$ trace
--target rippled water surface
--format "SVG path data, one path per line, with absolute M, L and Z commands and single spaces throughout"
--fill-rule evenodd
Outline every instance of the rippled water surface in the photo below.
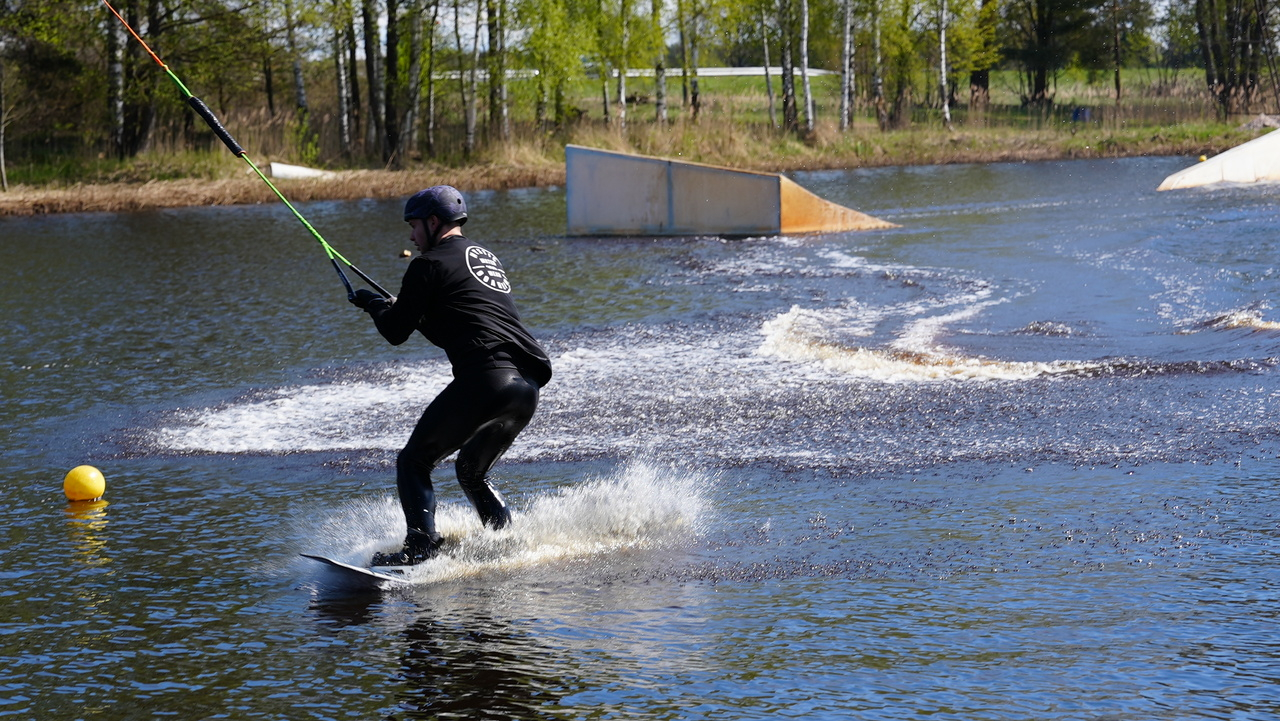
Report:
M 1155 193 L 1184 158 L 810 172 L 794 177 L 817 194 L 899 224 L 898 230 L 796 238 L 566 239 L 561 189 L 473 194 L 470 235 L 490 242 L 512 276 L 524 317 L 551 352 L 556 373 L 537 416 L 493 476 L 518 511 L 511 531 L 481 530 L 446 467 L 438 469 L 443 529 L 459 543 L 399 588 L 363 593 L 297 554 L 314 551 L 357 562 L 403 536 L 391 464 L 419 412 L 450 378 L 442 356 L 419 338 L 391 348 L 347 301 L 325 255 L 285 209 L 273 206 L 0 219 L 9 280 L 0 286 L 0 407 L 8 504 L 0 519 L 0 718 L 446 718 L 1271 719 L 1280 714 L 1278 411 L 1280 192 L 1272 185 Z M 395 289 L 409 238 L 396 202 L 308 203 L 299 208 L 343 255 Z M 63 473 L 82 462 L 102 468 L 109 486 L 104 502 L 68 505 L 60 492 Z

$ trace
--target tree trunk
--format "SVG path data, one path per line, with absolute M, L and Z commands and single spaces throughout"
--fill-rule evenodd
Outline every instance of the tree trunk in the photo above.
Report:
M 415 155 L 418 137 L 417 130 L 422 87 L 422 36 L 423 28 L 421 0 L 408 0 L 408 21 L 410 32 L 409 62 L 405 108 L 400 127 L 400 136 L 401 154 Z
M 123 45 L 125 40 L 121 34 L 125 31 L 112 17 L 107 22 L 108 84 L 108 103 L 111 126 L 111 145 L 113 155 L 122 161 L 125 157 L 124 132 L 124 84 Z M 0 138 L 2 138 L 5 120 L 3 104 L 0 101 Z M 2 59 L 0 59 L 0 94 L 4 92 Z M 3 163 L 0 161 L 0 173 L 3 173 Z M 0 141 L 0 154 L 4 144 Z
M 566 80 L 562 77 L 557 80 L 554 90 L 554 116 L 556 125 L 561 127 L 567 122 L 566 89 L 565 91 Z
M 460 0 L 453 0 L 453 19 L 455 46 L 457 50 L 457 68 L 461 103 L 464 110 L 470 106 L 467 94 L 467 84 L 465 78 L 465 65 L 461 31 L 460 9 Z M 473 150 L 474 136 L 469 133 L 464 142 L 464 155 L 470 157 Z
M 804 93 L 804 111 L 805 129 L 807 133 L 813 133 L 815 124 L 814 117 L 814 105 L 808 68 L 809 64 L 809 7 L 808 0 L 800 0 L 801 6 L 801 23 L 800 52 L 802 65 L 801 74 Z
M 607 64 L 602 62 L 600 69 L 601 92 L 602 106 L 602 115 L 605 125 L 607 126 L 612 124 L 612 117 L 611 104 L 609 94 L 609 80 L 610 70 Z
M 507 60 L 508 56 L 506 27 L 507 27 L 508 4 L 507 0 L 499 0 L 498 7 L 500 15 L 499 48 L 499 56 L 501 60 L 498 70 L 500 79 L 498 100 L 500 107 L 499 120 L 501 137 L 505 141 L 511 138 L 511 129 L 509 93 L 509 88 L 507 74 Z
M 1113 16 L 1113 39 L 1114 61 L 1115 67 L 1114 74 L 1115 96 L 1116 105 L 1120 106 L 1122 93 L 1121 78 L 1122 53 L 1120 42 L 1121 38 L 1119 14 L 1119 0 L 1113 0 L 1112 6 Z
M 682 107 L 687 107 L 689 103 L 689 81 L 690 73 L 688 40 L 686 28 L 687 21 L 686 12 L 686 0 L 677 0 L 677 21 L 679 32 L 679 40 L 681 49 L 682 87 Z
M 348 76 L 345 66 L 346 59 L 343 40 L 344 34 L 343 30 L 340 26 L 335 28 L 332 42 L 338 105 L 337 114 L 338 118 L 340 146 L 343 157 L 350 157 L 352 148 L 352 140 L 350 122 L 350 94 L 348 84 Z
M 842 0 L 843 31 L 841 59 L 841 98 L 839 126 L 842 132 L 848 130 L 852 126 L 853 104 L 853 96 L 855 84 L 853 10 L 852 0 Z
M 989 69 L 973 70 L 970 74 L 970 112 L 985 110 L 990 101 L 989 80 Z
M 782 76 L 781 81 L 783 101 L 783 129 L 788 132 L 795 132 L 798 128 L 798 111 L 795 90 L 791 27 L 791 0 L 779 0 L 779 24 L 781 39 L 780 59 Z
M 273 119 L 276 113 L 275 102 L 274 83 L 273 68 L 269 51 L 263 58 L 262 63 L 263 67 L 264 87 L 267 101 L 268 111 L 268 116 Z
M 486 0 L 488 17 L 489 63 L 489 122 L 492 133 L 506 142 L 510 137 L 510 125 L 508 103 L 508 87 L 506 73 L 506 44 L 505 40 L 506 0 Z
M 658 53 L 655 63 L 655 117 L 657 122 L 663 124 L 667 123 L 666 72 L 665 60 L 666 52 L 665 39 L 661 39 L 661 22 L 662 0 L 652 0 L 651 22 L 659 32 L 661 48 Z
M 361 134 L 361 122 L 362 108 L 359 78 L 357 47 L 353 14 L 348 14 L 345 29 L 347 58 L 346 67 L 350 97 L 349 110 L 353 152 L 356 140 Z
M 949 131 L 953 130 L 950 110 L 947 55 L 946 50 L 946 39 L 948 4 L 947 0 L 940 0 L 939 25 L 939 51 L 940 55 L 939 80 L 940 101 L 944 125 Z
M 762 5 L 761 10 L 761 33 L 763 49 L 764 71 L 768 109 L 769 124 L 773 128 L 777 128 L 774 91 L 771 77 L 768 35 L 768 29 L 764 9 Z
M 878 124 L 882 132 L 888 130 L 889 125 L 887 107 L 884 91 L 884 75 L 881 39 L 881 27 L 880 0 L 872 0 L 873 42 L 874 61 L 873 66 L 873 99 L 876 111 Z
M 535 104 L 535 125 L 539 130 L 544 132 L 549 129 L 549 121 L 550 93 L 546 78 L 540 73 L 536 80 L 537 86 Z
M 467 83 L 469 101 L 465 110 L 466 128 L 466 151 L 469 158 L 476 150 L 476 137 L 478 114 L 478 88 L 479 40 L 481 25 L 484 21 L 483 16 L 483 4 L 481 0 L 477 0 L 474 31 L 472 39 L 471 60 Z
M 123 144 L 125 157 L 133 157 L 149 147 L 156 113 L 155 99 L 156 85 L 160 80 L 154 72 L 149 58 L 143 58 L 141 45 L 129 42 L 125 49 L 125 86 L 136 88 L 125 101 Z M 146 38 L 147 42 L 157 54 L 162 52 L 162 41 L 163 27 L 159 19 L 160 8 L 157 2 L 150 2 L 147 7 Z M 137 4 L 131 1 L 123 11 L 131 28 L 140 28 L 142 24 Z
M 383 163 L 393 169 L 401 169 L 403 162 L 402 155 L 398 98 L 400 91 L 399 66 L 399 0 L 386 0 L 387 22 L 386 29 L 384 101 L 384 142 L 382 152 Z
M 702 8 L 698 4 L 700 0 L 690 0 L 693 6 L 690 18 L 689 31 L 689 45 L 692 76 L 689 81 L 691 114 L 694 120 L 698 120 L 700 114 L 701 102 L 699 80 L 699 50 L 700 32 L 699 28 Z
M 617 114 L 619 130 L 626 130 L 626 111 L 627 107 L 626 92 L 626 72 L 628 64 L 629 25 L 628 16 L 632 10 L 629 0 L 621 0 L 620 7 L 620 51 L 617 87 Z
M 301 58 L 297 48 L 296 35 L 294 24 L 291 0 L 285 0 L 284 6 L 286 27 L 286 38 L 293 71 L 295 98 L 295 107 L 297 111 L 299 121 L 303 128 L 304 137 L 308 134 L 309 108 L 305 86 Z
M 368 97 L 369 116 L 370 120 L 366 125 L 366 149 L 368 153 L 380 152 L 383 146 L 384 124 L 380 54 L 380 42 L 378 34 L 378 14 L 373 0 L 362 0 L 362 17 L 365 52 L 366 77 L 369 88 Z
M 9 113 L 5 88 L 6 84 L 5 63 L 3 56 L 0 56 L 0 191 L 8 192 L 9 188 L 7 176 L 7 164 L 5 156 L 6 137 L 5 133 L 9 120 Z
M 443 0 L 432 0 L 432 13 L 427 35 L 428 39 L 428 53 L 426 77 L 427 87 L 426 120 L 426 145 L 428 157 L 436 157 L 436 114 L 435 109 L 436 97 L 434 79 L 435 58 L 434 54 L 435 46 L 434 42 L 436 34 L 435 29 L 438 19 L 440 5 Z
M 969 77 L 969 117 L 971 122 L 977 122 L 990 104 L 990 63 L 995 61 L 986 57 L 984 52 L 983 62 L 987 65 L 971 69 Z M 980 41 L 980 48 L 985 52 L 997 39 L 995 25 L 996 17 L 992 11 L 996 10 L 998 0 L 980 0 L 978 13 L 977 30 Z

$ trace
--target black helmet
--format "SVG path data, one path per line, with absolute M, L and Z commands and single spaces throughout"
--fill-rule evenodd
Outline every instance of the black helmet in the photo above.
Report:
M 444 221 L 464 224 L 468 216 L 464 199 L 458 190 L 448 185 L 438 185 L 420 191 L 409 198 L 405 205 L 404 218 L 406 222 L 416 218 L 424 220 L 433 215 Z

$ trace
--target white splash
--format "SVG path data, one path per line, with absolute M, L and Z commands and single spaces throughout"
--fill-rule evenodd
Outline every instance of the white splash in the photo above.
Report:
M 708 491 L 714 479 L 702 473 L 632 462 L 606 478 L 589 479 L 579 484 L 540 494 L 515 511 L 511 527 L 496 531 L 482 526 L 470 506 L 443 503 L 437 512 L 437 529 L 453 542 L 446 553 L 414 568 L 407 580 L 416 584 L 434 583 L 489 572 L 510 572 L 547 564 L 588 559 L 623 550 L 670 547 L 700 534 L 709 514 Z M 374 551 L 397 548 L 404 537 L 405 525 L 397 499 L 389 496 L 352 502 L 314 529 L 299 530 L 310 538 L 304 551 L 321 553 L 357 565 L 365 564 Z

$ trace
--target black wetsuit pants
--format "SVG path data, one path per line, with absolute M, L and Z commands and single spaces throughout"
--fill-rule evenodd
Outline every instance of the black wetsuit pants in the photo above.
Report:
M 529 422 L 537 408 L 539 386 L 516 369 L 476 370 L 454 379 L 427 407 L 397 459 L 397 487 L 408 528 L 438 540 L 435 522 L 436 501 L 430 473 L 439 462 L 453 452 L 459 451 L 455 466 L 458 481 L 485 525 L 500 529 L 510 523 L 510 513 L 500 495 L 486 480 L 489 470 Z

